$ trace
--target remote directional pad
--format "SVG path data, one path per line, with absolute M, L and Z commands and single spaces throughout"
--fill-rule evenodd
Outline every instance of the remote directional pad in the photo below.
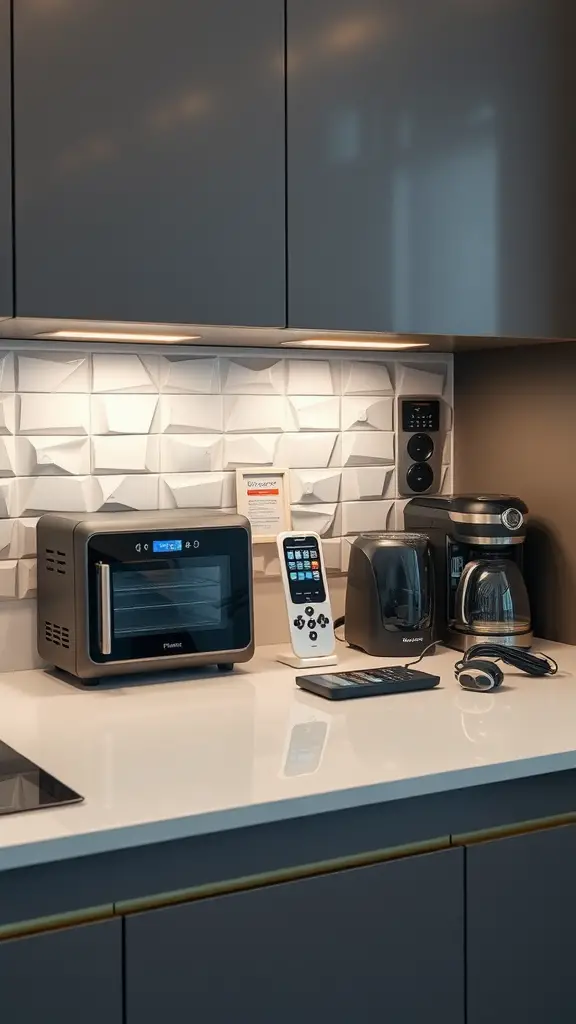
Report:
M 304 618 L 300 615 L 294 619 L 294 624 L 298 630 L 302 630 L 305 626 L 305 622 Z

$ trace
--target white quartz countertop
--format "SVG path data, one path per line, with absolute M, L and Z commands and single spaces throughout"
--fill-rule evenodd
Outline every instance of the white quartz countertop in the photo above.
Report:
M 86 797 L 82 804 L 0 817 L 0 870 L 198 835 L 529 776 L 576 767 L 576 648 L 546 643 L 542 648 L 556 657 L 562 671 L 553 678 L 533 679 L 509 670 L 503 687 L 494 694 L 464 692 L 453 679 L 453 666 L 458 654 L 441 649 L 421 667 L 441 675 L 441 687 L 431 691 L 332 703 L 299 690 L 294 682 L 296 671 L 273 661 L 275 648 L 261 648 L 254 660 L 229 675 L 191 674 L 148 685 L 132 681 L 120 688 L 79 689 L 40 670 L 0 675 L 0 738 Z M 339 668 L 359 668 L 384 662 L 341 647 Z

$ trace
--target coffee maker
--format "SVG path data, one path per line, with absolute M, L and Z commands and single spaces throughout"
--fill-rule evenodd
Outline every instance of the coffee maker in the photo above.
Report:
M 422 495 L 408 501 L 404 513 L 406 531 L 426 533 L 432 549 L 436 588 L 436 640 L 463 652 L 476 643 L 499 643 L 509 646 L 530 647 L 532 638 L 529 602 L 523 575 L 523 561 L 527 507 L 520 499 L 504 495 L 435 497 Z

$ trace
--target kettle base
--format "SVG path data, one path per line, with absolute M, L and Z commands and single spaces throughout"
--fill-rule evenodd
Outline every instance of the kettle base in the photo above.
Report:
M 483 643 L 500 644 L 507 647 L 518 647 L 526 649 L 532 647 L 533 637 L 533 632 L 528 632 L 504 635 L 482 634 L 461 632 L 454 629 L 449 629 L 445 645 L 452 649 L 465 652 L 475 645 Z

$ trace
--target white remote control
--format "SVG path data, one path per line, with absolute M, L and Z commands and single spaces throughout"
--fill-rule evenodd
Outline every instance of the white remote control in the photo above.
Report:
M 288 532 L 279 533 L 277 541 L 288 615 L 292 648 L 298 659 L 320 658 L 333 655 L 335 647 L 335 638 L 332 614 L 322 556 L 321 541 L 317 534 L 309 533 L 305 535 Z

